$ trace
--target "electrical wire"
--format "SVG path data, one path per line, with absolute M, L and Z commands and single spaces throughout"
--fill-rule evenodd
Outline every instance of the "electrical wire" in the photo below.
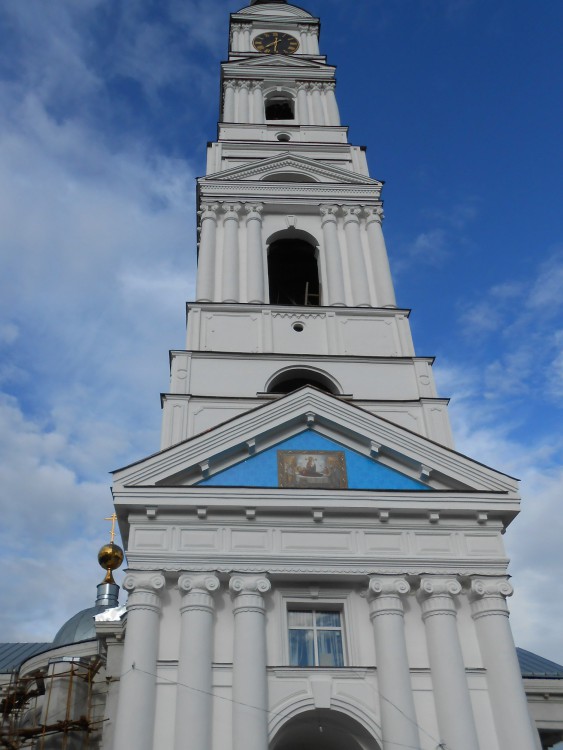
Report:
M 282 712 L 273 712 L 267 709 L 251 705 L 238 700 L 186 684 L 179 681 L 170 679 L 158 674 L 141 669 L 133 664 L 131 668 L 121 675 L 119 681 L 131 672 L 138 672 L 173 685 L 186 688 L 186 689 L 237 705 L 241 706 L 265 713 L 271 718 L 275 718 L 282 715 Z M 444 742 L 438 740 L 430 734 L 414 720 L 407 715 L 395 704 L 384 696 L 371 685 L 373 691 L 379 695 L 380 699 L 384 700 L 394 707 L 401 714 L 410 721 L 432 741 L 437 743 L 435 750 L 454 750 Z M 419 747 L 386 740 L 386 744 L 391 745 L 409 750 L 423 750 Z M 353 672 L 359 676 L 359 673 Z

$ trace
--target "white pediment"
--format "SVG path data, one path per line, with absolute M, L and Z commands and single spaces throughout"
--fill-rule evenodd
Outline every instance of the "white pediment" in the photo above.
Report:
M 285 55 L 276 55 L 274 56 L 265 54 L 241 59 L 237 61 L 226 63 L 224 69 L 230 73 L 234 73 L 243 68 L 247 72 L 253 69 L 271 68 L 309 71 L 321 71 L 325 73 L 328 71 L 333 70 L 332 66 L 297 57 Z
M 268 182 L 270 176 L 276 182 L 276 175 L 286 174 L 303 175 L 304 182 L 335 183 L 341 184 L 383 186 L 380 181 L 309 158 L 289 152 L 253 163 L 209 175 L 199 179 L 200 183 L 223 181 L 228 182 L 261 181 Z
M 446 491 L 463 495 L 469 493 L 493 493 L 515 502 L 518 498 L 518 481 L 512 478 L 406 429 L 313 387 L 307 386 L 284 397 L 236 417 L 210 430 L 115 472 L 114 487 L 117 491 L 128 488 L 191 487 L 193 493 L 203 488 L 195 486 L 205 480 L 249 460 L 289 439 L 312 432 L 380 465 L 397 472 L 417 482 L 423 482 L 432 495 Z M 429 493 L 412 491 L 422 497 Z

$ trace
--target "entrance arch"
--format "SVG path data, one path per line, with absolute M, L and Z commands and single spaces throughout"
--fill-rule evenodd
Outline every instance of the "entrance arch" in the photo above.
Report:
M 367 729 L 354 719 L 338 711 L 326 709 L 313 709 L 301 713 L 287 721 L 277 733 L 270 745 L 270 750 L 380 750 L 380 746 Z

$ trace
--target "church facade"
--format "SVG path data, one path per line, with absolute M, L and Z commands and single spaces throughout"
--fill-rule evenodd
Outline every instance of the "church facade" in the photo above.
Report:
M 106 750 L 534 750 L 544 747 L 532 722 L 509 622 L 507 599 L 512 593 L 502 535 L 519 511 L 518 481 L 455 451 L 445 398 L 437 396 L 431 358 L 416 356 L 409 325 L 409 310 L 397 306 L 383 233 L 382 183 L 370 176 L 365 149 L 350 144 L 338 109 L 335 71 L 319 48 L 319 19 L 284 0 L 255 0 L 231 17 L 228 59 L 222 63 L 218 139 L 208 146 L 206 175 L 198 180 L 198 263 L 196 300 L 188 304 L 186 350 L 172 351 L 170 391 L 162 396 L 163 422 L 160 451 L 114 473 L 113 498 L 129 565 L 123 585 L 129 594 L 126 617 L 101 615 L 95 625 L 105 693 L 99 688 L 100 747 Z

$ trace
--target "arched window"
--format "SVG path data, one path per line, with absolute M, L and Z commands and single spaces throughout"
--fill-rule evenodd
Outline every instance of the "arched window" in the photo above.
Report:
M 316 248 L 308 242 L 299 238 L 288 237 L 276 240 L 269 246 L 268 261 L 268 269 L 270 304 L 303 306 L 320 304 L 320 290 L 319 275 Z
M 267 386 L 267 393 L 274 393 L 287 394 L 300 388 L 310 385 L 329 393 L 337 395 L 340 391 L 336 383 L 325 374 L 318 371 L 306 368 L 290 368 L 276 375 Z
M 266 98 L 265 105 L 265 117 L 266 121 L 287 120 L 295 120 L 295 106 L 294 101 L 290 94 L 282 92 L 278 93 L 276 92 Z

